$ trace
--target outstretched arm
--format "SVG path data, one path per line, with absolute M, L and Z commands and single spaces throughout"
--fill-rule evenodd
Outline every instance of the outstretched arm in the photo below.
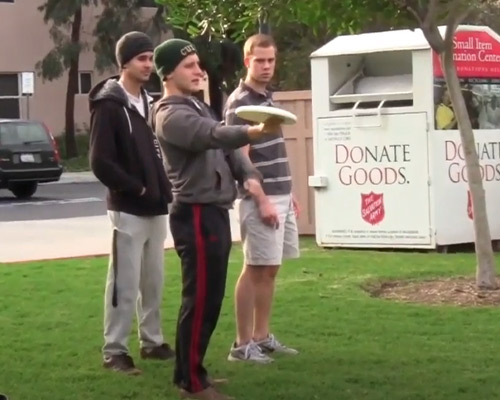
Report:
M 160 118 L 159 123 L 161 127 L 158 133 L 166 141 L 176 146 L 190 151 L 197 152 L 205 151 L 209 149 L 219 148 L 226 149 L 236 149 L 245 145 L 265 134 L 272 132 L 275 128 L 275 123 L 271 122 L 254 126 L 245 125 L 241 126 L 226 126 L 208 117 L 204 117 L 188 106 L 180 106 L 176 109 L 167 111 Z

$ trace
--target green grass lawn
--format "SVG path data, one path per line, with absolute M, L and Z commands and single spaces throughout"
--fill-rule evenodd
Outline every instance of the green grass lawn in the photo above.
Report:
M 241 400 L 315 400 L 495 400 L 500 398 L 499 311 L 495 308 L 468 308 L 409 305 L 371 297 L 359 287 L 367 280 L 393 278 L 411 278 L 473 274 L 474 254 L 451 254 L 447 255 L 356 251 L 318 250 L 312 240 L 304 239 L 301 244 L 302 258 L 287 263 L 279 275 L 274 311 L 273 330 L 282 341 L 300 349 L 301 354 L 294 357 L 278 357 L 275 363 L 263 366 L 231 363 L 225 360 L 234 335 L 232 291 L 241 266 L 241 249 L 235 245 L 231 261 L 227 294 L 221 318 L 207 355 L 206 363 L 212 376 L 227 377 L 231 380 L 225 391 Z M 145 371 L 142 377 L 127 377 L 101 369 L 103 291 L 107 258 L 96 258 L 0 266 L 0 391 L 8 394 L 11 400 L 101 400 L 116 399 L 153 400 L 178 398 L 171 384 L 172 363 L 145 362 L 136 357 L 137 364 Z M 167 276 L 163 312 L 163 324 L 167 339 L 172 343 L 180 292 L 179 263 L 176 255 L 169 250 L 166 255 Z M 136 332 L 131 337 L 132 356 L 138 353 Z

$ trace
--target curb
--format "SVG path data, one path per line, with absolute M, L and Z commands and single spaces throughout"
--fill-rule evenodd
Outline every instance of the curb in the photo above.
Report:
M 47 185 L 60 184 L 69 184 L 90 183 L 95 183 L 100 182 L 93 173 L 89 172 L 79 173 L 64 173 L 63 173 L 58 181 L 54 182 L 47 183 Z
M 43 262 L 56 261 L 74 260 L 83 259 L 91 259 L 98 258 L 109 257 L 110 253 L 93 253 L 86 255 L 82 255 L 54 257 L 42 257 L 34 259 L 19 260 L 11 261 L 2 261 L 1 263 L 12 266 L 23 264 Z M 0 400 L 5 400 L 1 396 L 0 394 Z
M 36 258 L 24 259 L 9 260 L 5 261 L 0 260 L 0 264 L 4 264 L 6 266 L 10 266 L 14 267 L 22 264 L 26 264 L 42 262 L 46 263 L 52 261 L 56 262 L 60 261 L 75 260 L 106 258 L 107 260 L 110 256 L 110 251 L 106 252 L 95 251 L 88 254 L 82 254 L 70 256 L 54 256 L 48 257 L 40 256 Z M 164 247 L 164 253 L 169 252 L 175 251 L 174 245 Z M 233 239 L 232 242 L 233 245 L 237 245 L 241 243 L 241 240 L 237 240 Z M 1 396 L 0 394 L 0 400 L 4 400 Z

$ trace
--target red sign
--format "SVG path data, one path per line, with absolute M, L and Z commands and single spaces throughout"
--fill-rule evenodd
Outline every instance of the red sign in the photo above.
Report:
M 471 193 L 468 189 L 467 194 L 468 199 L 467 204 L 467 212 L 469 219 L 473 220 L 473 213 L 472 198 Z
M 454 53 L 453 57 L 459 78 L 496 78 L 500 77 L 500 43 L 487 32 L 481 31 L 457 31 L 453 40 Z M 434 51 L 433 53 L 433 68 L 435 77 L 443 77 L 440 58 Z
M 366 194 L 361 193 L 361 215 L 363 219 L 371 225 L 375 225 L 379 223 L 384 219 L 385 215 L 384 203 L 383 194 L 376 194 L 373 192 Z

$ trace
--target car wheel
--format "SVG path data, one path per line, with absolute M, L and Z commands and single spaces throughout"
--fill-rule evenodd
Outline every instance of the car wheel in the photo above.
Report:
M 9 188 L 12 193 L 18 198 L 22 199 L 26 199 L 29 198 L 36 192 L 38 184 L 37 182 L 20 182 L 18 183 L 12 184 Z

